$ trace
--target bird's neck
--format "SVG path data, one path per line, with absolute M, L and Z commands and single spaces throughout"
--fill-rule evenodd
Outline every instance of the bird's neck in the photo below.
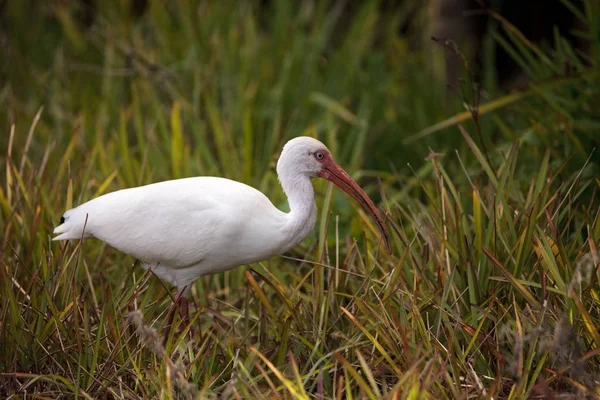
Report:
M 314 196 L 314 190 L 311 180 L 308 176 L 301 174 L 284 174 L 279 176 L 283 190 L 288 199 L 290 211 L 287 215 L 287 219 L 286 224 L 287 228 L 289 248 L 303 240 L 312 230 L 316 222 L 316 215 L 317 211 Z

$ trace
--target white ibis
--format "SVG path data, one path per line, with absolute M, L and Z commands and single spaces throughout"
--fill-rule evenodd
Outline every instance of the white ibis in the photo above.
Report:
M 187 298 L 192 283 L 201 276 L 226 270 L 242 265 L 260 261 L 284 252 L 303 240 L 314 227 L 317 213 L 311 177 L 322 177 L 334 183 L 356 200 L 375 221 L 382 233 L 386 251 L 392 252 L 384 221 L 372 201 L 347 173 L 335 162 L 326 146 L 319 141 L 309 137 L 298 137 L 291 140 L 284 146 L 277 165 L 278 177 L 289 202 L 290 212 L 285 213 L 276 208 L 263 193 L 245 184 L 219 177 L 198 177 L 173 180 L 108 193 L 65 212 L 59 226 L 55 228 L 53 240 L 64 240 L 90 237 L 100 239 L 111 246 L 140 260 L 145 269 L 151 269 L 155 274 L 178 288 L 185 315 L 188 309 Z

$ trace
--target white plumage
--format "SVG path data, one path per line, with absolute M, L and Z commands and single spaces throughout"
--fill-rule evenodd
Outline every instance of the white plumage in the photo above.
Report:
M 389 243 L 383 222 L 375 207 L 366 195 L 332 159 L 326 147 L 314 138 L 300 137 L 291 140 L 285 145 L 277 166 L 278 176 L 290 204 L 290 213 L 285 213 L 276 208 L 263 193 L 245 184 L 219 177 L 200 177 L 172 180 L 114 192 L 99 197 L 65 212 L 62 223 L 53 232 L 58 235 L 52 240 L 62 240 L 93 237 L 101 240 L 141 261 L 145 268 L 151 268 L 154 273 L 187 293 L 193 282 L 202 275 L 223 271 L 241 265 L 260 261 L 285 251 L 303 240 L 314 227 L 316 219 L 316 208 L 311 178 L 318 176 L 331 180 L 358 200 L 373 217 L 381 229 L 389 252 Z

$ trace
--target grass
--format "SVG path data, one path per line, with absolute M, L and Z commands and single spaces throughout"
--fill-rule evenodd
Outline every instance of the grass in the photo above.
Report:
M 600 225 L 598 131 L 600 32 L 598 4 L 584 0 L 583 11 L 572 7 L 586 29 L 578 33 L 591 41 L 587 55 L 578 54 L 558 33 L 552 46 L 535 46 L 498 15 L 486 47 L 506 47 L 532 80 L 518 92 L 503 94 L 490 85 L 478 90 L 467 67 L 460 98 L 446 93 L 441 65 L 444 47 L 427 40 L 427 13 L 411 2 L 391 15 L 379 11 L 377 2 L 365 1 L 351 12 L 334 3 L 280 2 L 268 8 L 256 3 L 202 2 L 150 3 L 147 13 L 135 18 L 121 2 L 98 2 L 94 22 L 85 24 L 86 10 L 65 2 L 33 8 L 26 2 L 6 2 L 0 26 L 14 38 L 5 50 L 12 60 L 3 66 L 0 99 L 9 106 L 0 119 L 7 134 L 0 137 L 2 180 L 0 187 L 0 391 L 5 398 L 265 398 L 540 398 L 556 395 L 599 397 L 600 346 L 599 251 Z M 264 191 L 281 210 L 287 207 L 273 168 L 279 150 L 288 138 L 303 134 L 319 137 L 387 212 L 395 250 L 389 256 L 376 245 L 376 229 L 366 215 L 335 188 L 315 180 L 320 217 L 314 234 L 284 256 L 203 278 L 193 288 L 193 321 L 162 343 L 160 336 L 175 291 L 134 264 L 135 260 L 96 241 L 51 243 L 51 232 L 65 209 L 112 190 L 168 179 L 197 175 L 218 175 L 246 182 Z M 494 73 L 488 64 L 483 67 L 484 83 Z M 398 33 L 407 22 L 410 34 Z

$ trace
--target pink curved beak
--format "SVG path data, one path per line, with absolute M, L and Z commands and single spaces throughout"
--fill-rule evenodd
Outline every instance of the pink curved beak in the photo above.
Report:
M 384 221 L 375 205 L 368 196 L 352 178 L 347 174 L 345 170 L 338 165 L 331 159 L 328 159 L 323 163 L 323 167 L 318 176 L 328 180 L 332 182 L 347 193 L 360 204 L 363 209 L 369 214 L 376 223 L 381 232 L 387 253 L 391 255 L 392 249 L 390 239 Z

